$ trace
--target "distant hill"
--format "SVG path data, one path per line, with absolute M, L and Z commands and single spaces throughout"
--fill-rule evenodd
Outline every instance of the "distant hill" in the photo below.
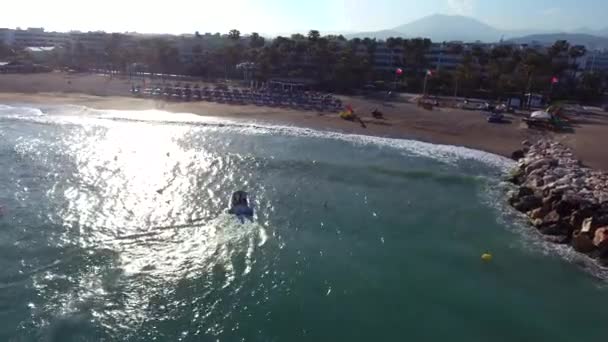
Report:
M 583 27 L 568 33 L 556 33 L 544 30 L 504 30 L 493 27 L 476 19 L 464 16 L 434 14 L 391 29 L 372 32 L 366 32 L 347 34 L 346 38 L 363 38 L 367 37 L 385 40 L 390 37 L 414 38 L 418 37 L 429 38 L 434 42 L 453 41 L 473 42 L 480 41 L 489 43 L 496 42 L 503 38 L 516 42 L 528 43 L 534 40 L 544 43 L 552 43 L 556 40 L 565 39 L 575 44 L 585 45 L 589 48 L 603 48 L 607 46 L 604 39 L 608 39 L 608 27 L 601 30 L 595 30 Z
M 505 32 L 499 30 L 478 20 L 469 17 L 452 15 L 441 15 L 437 14 L 422 18 L 413 22 L 396 27 L 393 30 L 410 37 L 426 37 L 430 38 L 434 41 L 461 41 L 470 42 L 479 40 L 489 42 L 499 41 Z
M 390 37 L 415 38 L 419 37 L 424 38 L 429 38 L 435 42 L 450 41 L 454 41 L 473 42 L 477 41 L 488 42 L 496 42 L 503 38 L 523 36 L 531 34 L 542 33 L 537 30 L 518 30 L 514 31 L 502 30 L 495 28 L 476 19 L 464 16 L 434 14 L 391 29 L 372 32 L 363 32 L 346 35 L 347 38 L 363 38 L 367 37 L 379 39 L 386 39 Z
M 552 34 L 541 34 L 531 35 L 510 39 L 508 41 L 520 44 L 525 44 L 533 42 L 538 42 L 542 44 L 551 44 L 558 40 L 567 40 L 570 44 L 577 45 L 583 45 L 590 49 L 608 49 L 608 37 L 601 37 L 589 34 L 575 33 L 556 33 Z
M 587 27 L 582 27 L 571 31 L 570 33 L 585 34 L 597 36 L 602 37 L 608 37 L 608 27 L 606 28 L 597 30 L 591 29 Z

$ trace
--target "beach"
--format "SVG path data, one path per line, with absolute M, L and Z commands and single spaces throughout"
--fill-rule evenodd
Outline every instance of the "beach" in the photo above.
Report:
M 549 136 L 573 149 L 574 153 L 587 165 L 594 168 L 608 170 L 608 161 L 602 148 L 608 144 L 608 115 L 598 111 L 584 117 L 577 117 L 572 124 L 572 133 L 553 133 L 528 129 L 519 116 L 511 114 L 506 115 L 507 122 L 502 124 L 488 124 L 481 112 L 447 108 L 436 108 L 430 112 L 404 100 L 387 102 L 360 96 L 340 96 L 344 104 L 351 104 L 356 113 L 364 120 L 365 128 L 358 123 L 341 120 L 336 113 L 321 113 L 280 108 L 262 107 L 250 105 L 231 105 L 206 102 L 167 102 L 159 100 L 136 98 L 130 95 L 131 83 L 128 79 L 90 74 L 71 74 L 55 72 L 42 74 L 22 74 L 0 75 L 0 103 L 17 103 L 70 104 L 81 105 L 97 109 L 138 110 L 160 110 L 179 113 L 190 113 L 277 125 L 285 125 L 348 133 L 385 137 L 411 139 L 434 143 L 460 146 L 476 149 L 509 157 L 513 151 L 521 148 L 521 142 Z M 372 119 L 371 112 L 376 108 L 383 112 L 385 120 Z

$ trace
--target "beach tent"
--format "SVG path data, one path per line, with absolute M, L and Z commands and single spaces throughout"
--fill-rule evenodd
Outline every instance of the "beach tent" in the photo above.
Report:
M 530 116 L 531 119 L 538 120 L 550 120 L 552 119 L 552 115 L 549 113 L 545 111 L 534 111 Z

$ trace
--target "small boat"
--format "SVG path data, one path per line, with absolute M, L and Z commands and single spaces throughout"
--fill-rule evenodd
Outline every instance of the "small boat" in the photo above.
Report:
M 253 209 L 249 205 L 248 196 L 247 192 L 243 191 L 238 191 L 233 193 L 231 200 L 231 206 L 228 213 L 237 216 L 243 223 L 245 218 L 252 220 L 254 213 Z

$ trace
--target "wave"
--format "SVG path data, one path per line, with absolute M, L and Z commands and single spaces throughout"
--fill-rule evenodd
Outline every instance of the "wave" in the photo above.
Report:
M 481 201 L 489 207 L 494 209 L 498 213 L 497 220 L 501 225 L 507 227 L 508 230 L 522 238 L 518 242 L 518 246 L 513 246 L 534 253 L 541 253 L 545 255 L 557 256 L 563 260 L 580 268 L 595 278 L 608 283 L 608 267 L 605 267 L 596 260 L 584 254 L 577 252 L 574 248 L 569 245 L 561 245 L 547 240 L 537 229 L 530 225 L 529 221 L 526 215 L 515 210 L 508 204 L 504 194 L 514 186 L 505 182 L 502 182 L 495 186 L 488 187 L 485 191 L 481 193 Z
M 188 125 L 202 127 L 209 129 L 224 130 L 240 134 L 251 135 L 281 135 L 339 140 L 361 145 L 374 145 L 402 151 L 415 156 L 428 157 L 448 163 L 453 164 L 463 160 L 475 160 L 496 168 L 501 172 L 506 172 L 514 166 L 514 162 L 505 157 L 482 151 L 459 146 L 435 144 L 413 140 L 381 137 L 326 131 L 283 125 L 264 124 L 254 121 L 239 121 L 226 118 L 210 117 L 201 116 L 189 113 L 171 113 L 159 110 L 132 111 L 128 110 L 100 110 L 78 105 L 44 106 L 43 108 L 21 105 L 8 106 L 4 105 L 0 109 L 0 118 L 7 113 L 13 113 L 12 119 L 51 124 L 101 125 L 105 126 L 118 124 L 122 122 L 138 122 L 156 124 L 179 125 Z

